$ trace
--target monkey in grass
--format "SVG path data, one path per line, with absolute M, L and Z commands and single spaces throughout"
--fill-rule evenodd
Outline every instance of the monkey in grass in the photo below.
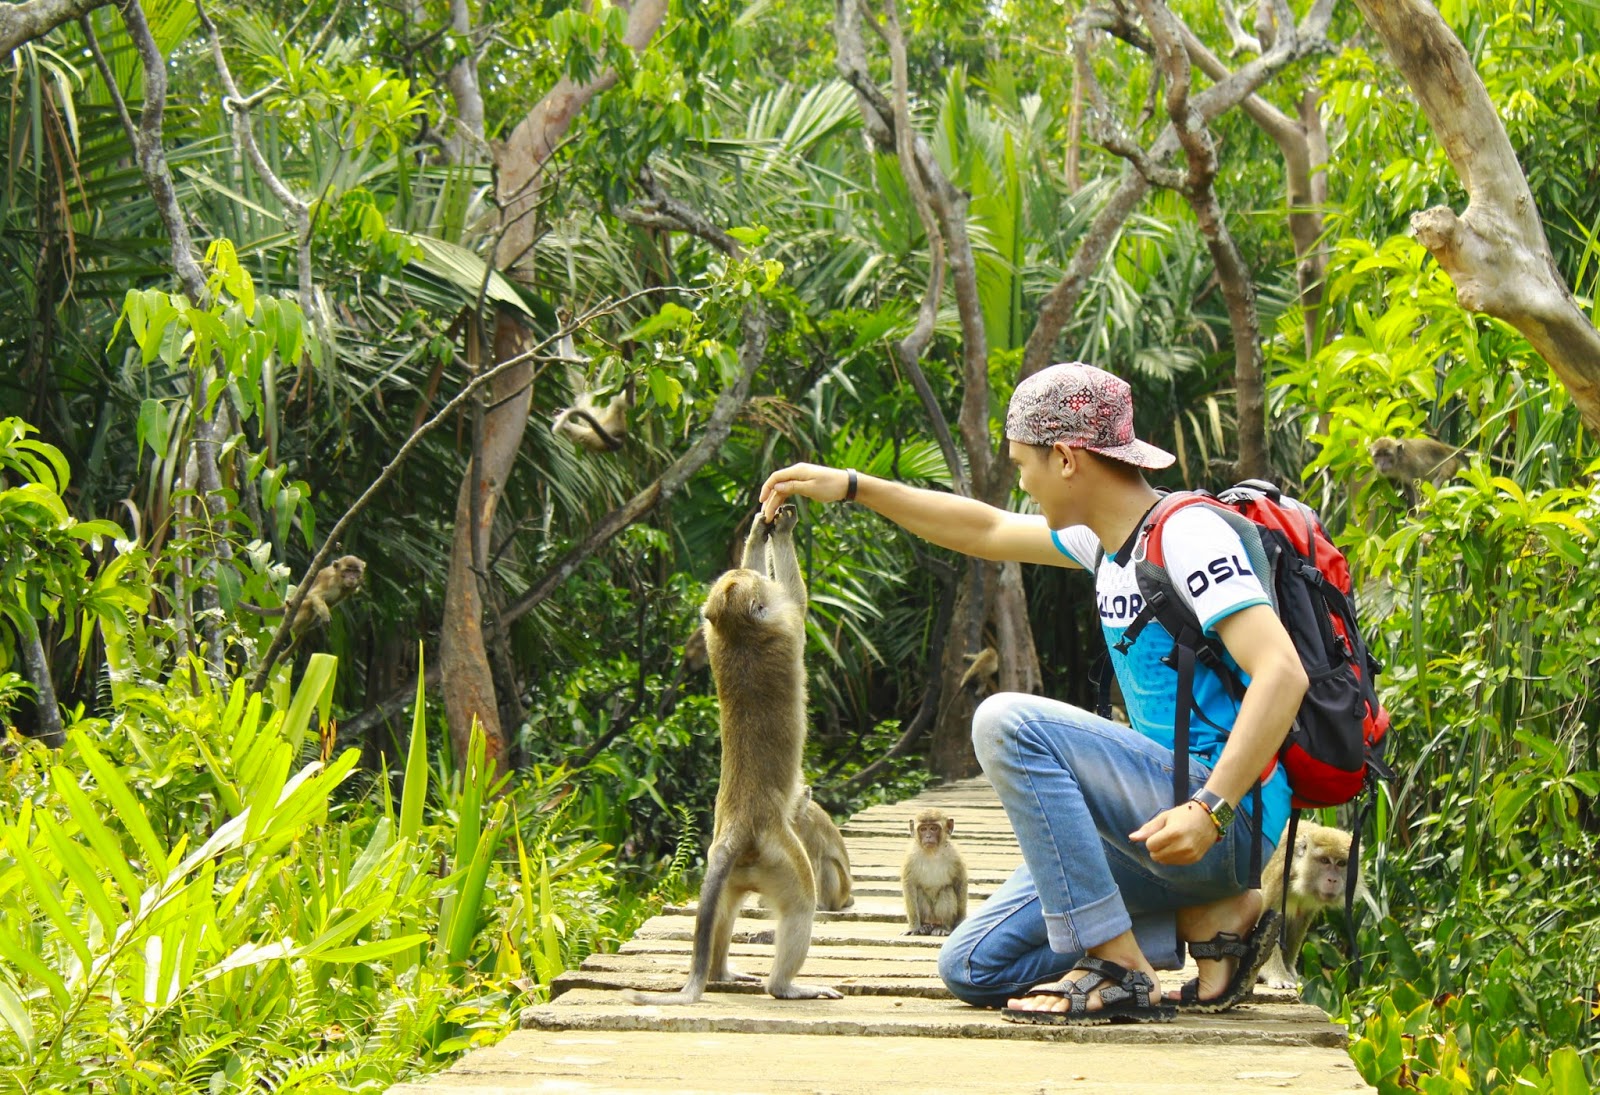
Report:
M 1402 438 L 1380 437 L 1370 442 L 1369 451 L 1375 471 L 1407 490 L 1416 480 L 1427 479 L 1437 487 L 1466 467 L 1466 451 L 1430 438 Z
M 793 981 L 809 950 L 817 893 L 812 868 L 794 820 L 802 786 L 801 765 L 806 728 L 805 617 L 807 594 L 792 538 L 798 511 L 785 505 L 771 525 L 756 520 L 746 541 L 741 568 L 726 572 L 714 583 L 703 608 L 707 651 L 718 698 L 722 756 L 707 869 L 697 904 L 689 982 L 678 993 L 626 993 L 628 1001 L 645 1004 L 687 1004 L 699 1000 L 710 981 L 758 980 L 728 967 L 728 951 L 735 920 L 746 894 L 757 892 L 776 913 L 775 950 L 765 989 L 778 999 L 840 999 L 837 990 Z
M 300 605 L 291 624 L 291 633 L 296 643 L 314 627 L 326 626 L 331 620 L 331 609 L 360 589 L 364 579 L 365 562 L 357 556 L 345 555 L 320 569 Z M 285 606 L 265 608 L 240 601 L 240 607 L 254 614 L 269 617 L 281 617 L 285 611 Z M 287 600 L 293 600 L 294 591 L 290 590 Z
M 967 908 L 967 871 L 963 860 L 952 838 L 955 821 L 941 810 L 929 808 L 921 811 L 909 822 L 910 839 L 900 874 L 909 935 L 947 936 L 965 919 Z
M 1286 871 L 1285 863 L 1287 850 L 1281 842 L 1262 873 L 1263 908 L 1282 908 L 1286 886 L 1288 892 L 1287 911 L 1280 946 L 1276 948 L 1257 979 L 1273 988 L 1296 988 L 1298 979 L 1287 963 L 1298 963 L 1301 949 L 1310 924 L 1326 910 L 1340 905 L 1344 899 L 1352 835 L 1344 830 L 1302 821 L 1297 828 L 1291 864 Z
M 823 808 L 812 799 L 810 787 L 805 787 L 796 805 L 794 824 L 812 865 L 817 889 L 817 909 L 827 911 L 839 911 L 854 904 L 850 863 L 845 843 L 839 830 Z

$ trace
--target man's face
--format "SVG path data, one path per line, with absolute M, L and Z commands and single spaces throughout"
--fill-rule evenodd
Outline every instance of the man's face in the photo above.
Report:
M 1063 474 L 1065 461 L 1071 457 L 1064 447 L 1050 448 L 1030 445 L 1012 440 L 1008 442 L 1010 460 L 1018 467 L 1021 488 L 1028 494 L 1052 528 L 1061 528 L 1073 523 L 1067 498 L 1068 477 Z

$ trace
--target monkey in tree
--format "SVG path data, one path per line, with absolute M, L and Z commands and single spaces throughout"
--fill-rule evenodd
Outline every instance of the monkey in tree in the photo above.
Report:
M 997 688 L 997 676 L 999 668 L 999 656 L 994 646 L 987 646 L 975 654 L 962 655 L 970 664 L 958 684 L 958 689 L 973 684 L 980 695 L 992 694 Z
M 1437 487 L 1466 467 L 1466 451 L 1430 438 L 1402 438 L 1380 437 L 1370 442 L 1369 451 L 1375 471 L 1399 485 L 1402 490 L 1409 490 L 1416 480 L 1427 479 Z
M 575 401 L 572 406 L 562 409 L 551 423 L 552 434 L 565 437 L 589 452 L 615 452 L 621 450 L 628 431 L 628 415 L 635 403 L 635 381 L 630 377 L 621 393 L 602 405 L 587 387 L 581 376 L 574 376 Z
M 817 909 L 837 912 L 853 905 L 851 869 L 847 850 L 841 833 L 823 808 L 814 801 L 809 786 L 804 788 L 796 805 L 794 824 L 812 865 L 817 889 Z
M 908 925 L 907 935 L 947 936 L 965 919 L 967 910 L 967 871 L 963 860 L 952 838 L 955 821 L 940 809 L 923 809 L 909 824 L 910 839 L 901 870 L 901 882 Z
M 1288 895 L 1286 920 L 1282 931 L 1281 948 L 1276 947 L 1258 979 L 1273 988 L 1296 988 L 1297 978 L 1286 962 L 1297 963 L 1310 923 L 1323 912 L 1340 904 L 1344 899 L 1352 835 L 1343 830 L 1302 821 L 1297 828 L 1291 864 L 1286 871 L 1285 864 L 1287 848 L 1281 843 L 1262 873 L 1263 909 L 1283 908 L 1286 886 Z
M 331 609 L 360 589 L 364 579 L 365 562 L 355 555 L 344 555 L 319 570 L 299 607 L 291 624 L 291 633 L 296 644 L 308 632 L 317 627 L 326 626 L 331 620 Z M 240 607 L 254 614 L 267 617 L 281 617 L 285 611 L 285 606 L 265 608 L 240 601 Z M 285 600 L 292 600 L 296 592 L 292 589 Z
M 798 511 L 785 505 L 771 525 L 755 520 L 746 543 L 742 567 L 726 572 L 714 583 L 703 609 L 707 650 L 718 697 L 722 746 L 721 777 L 714 808 L 712 844 L 696 913 L 690 979 L 679 993 L 627 993 L 627 1000 L 647 1004 L 688 1004 L 701 998 L 709 981 L 757 980 L 728 967 L 728 952 L 734 923 L 745 895 L 758 892 L 778 916 L 774 956 L 765 988 L 776 999 L 841 998 L 833 988 L 796 983 L 793 979 L 808 953 L 817 896 L 812 868 L 794 820 L 802 786 L 801 766 L 806 728 L 806 677 L 803 659 L 807 594 L 792 538 Z

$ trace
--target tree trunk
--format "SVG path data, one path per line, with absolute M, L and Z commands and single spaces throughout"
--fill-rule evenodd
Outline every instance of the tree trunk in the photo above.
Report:
M 474 566 L 474 527 L 484 538 L 521 443 L 531 400 L 532 364 L 509 370 L 492 385 L 496 406 L 484 417 L 483 467 L 471 466 L 458 494 L 457 527 L 452 546 L 440 656 L 451 737 L 458 760 L 463 760 L 473 717 L 484 726 L 490 758 L 502 760 L 506 746 L 482 629 L 482 603 Z M 618 74 L 608 70 L 584 85 L 563 77 L 519 122 L 506 142 L 493 144 L 499 217 L 497 245 L 490 266 L 510 272 L 526 257 L 533 244 L 537 206 L 544 165 L 570 127 L 572 120 L 595 96 L 615 84 Z M 631 6 L 624 42 L 642 52 L 665 18 L 666 0 L 638 0 Z M 526 346 L 525 332 L 508 317 L 496 315 L 495 362 L 506 361 Z M 470 107 L 470 98 L 458 106 Z
M 1296 273 L 1303 318 L 1306 357 L 1309 361 L 1317 348 L 1327 251 L 1322 241 L 1323 223 L 1322 213 L 1327 201 L 1326 163 L 1329 155 L 1318 106 L 1320 95 L 1314 87 L 1304 89 L 1298 103 L 1298 119 L 1292 119 L 1259 95 L 1249 95 L 1239 106 L 1278 146 L 1284 163 L 1288 224 L 1297 261 Z M 1214 81 L 1226 78 L 1230 71 L 1187 26 L 1180 28 L 1190 60 Z
M 1468 208 L 1460 217 L 1443 205 L 1412 215 L 1413 231 L 1455 282 L 1458 302 L 1465 308 L 1502 319 L 1517 328 L 1563 381 L 1590 430 L 1600 430 L 1600 334 L 1575 301 L 1555 266 L 1531 191 L 1493 104 L 1464 47 L 1432 5 L 1422 0 L 1356 0 L 1356 7 L 1381 38 L 1422 107 L 1469 196 Z
M 59 703 L 54 688 L 50 669 L 36 621 L 24 612 L 21 618 L 22 625 L 19 629 L 20 651 L 29 679 L 36 687 L 37 738 L 50 748 L 61 748 L 64 744 L 64 732 Z
M 874 28 L 888 46 L 894 90 L 893 100 L 885 96 L 870 74 L 861 27 L 864 8 L 853 0 L 837 0 L 835 22 L 839 70 L 855 92 L 869 137 L 885 152 L 894 152 L 929 241 L 932 272 L 916 329 L 897 349 L 897 356 L 915 376 L 917 359 L 931 340 L 943 273 L 947 266 L 962 328 L 962 398 L 957 425 L 968 464 L 963 470 L 941 435 L 956 492 L 1003 506 L 1010 488 L 1012 470 L 994 449 L 989 427 L 990 394 L 986 329 L 978 293 L 976 265 L 967 226 L 968 195 L 957 189 L 942 171 L 927 141 L 912 128 L 908 99 L 906 54 L 896 0 L 884 0 L 885 21 Z M 966 657 L 983 649 L 983 629 L 993 615 L 1001 665 L 1011 667 L 1014 679 L 1038 685 L 1037 661 L 1020 582 L 1000 583 L 996 566 L 969 560 L 962 573 L 948 641 L 940 659 L 939 706 L 930 748 L 930 767 L 945 779 L 973 775 L 979 771 L 970 738 L 971 694 L 958 686 L 967 668 Z M 938 432 L 940 408 L 921 393 Z
M 531 403 L 533 362 L 507 369 L 489 383 L 489 408 L 484 414 L 481 467 L 474 459 L 459 489 L 453 542 L 441 630 L 440 653 L 444 698 L 453 749 L 457 758 L 465 758 L 474 719 L 482 727 L 486 742 L 486 759 L 504 772 L 506 741 L 484 639 L 481 586 L 474 560 L 487 558 L 493 519 L 506 477 L 514 464 Z M 532 333 L 507 311 L 496 313 L 494 349 L 496 361 L 504 361 L 528 351 Z
M 940 660 L 939 700 L 929 751 L 929 766 L 934 773 L 945 779 L 958 779 L 978 775 L 981 771 L 971 743 L 971 720 L 975 705 L 973 691 L 958 687 L 968 665 L 964 655 L 983 649 L 983 626 L 988 614 L 989 592 L 995 566 L 970 557 L 964 561 L 964 574 L 958 579 L 956 598 L 949 631 Z

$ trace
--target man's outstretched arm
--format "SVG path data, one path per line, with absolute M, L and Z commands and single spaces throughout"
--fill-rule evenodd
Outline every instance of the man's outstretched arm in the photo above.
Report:
M 1015 513 L 948 492 L 912 487 L 899 482 L 858 474 L 855 502 L 876 512 L 922 539 L 966 555 L 997 561 L 1015 561 L 1067 567 L 1077 566 L 1054 546 L 1047 523 L 1041 515 Z M 786 501 L 796 496 L 824 502 L 844 501 L 848 488 L 848 471 L 804 462 L 775 471 L 762 486 L 760 498 L 767 519 Z

